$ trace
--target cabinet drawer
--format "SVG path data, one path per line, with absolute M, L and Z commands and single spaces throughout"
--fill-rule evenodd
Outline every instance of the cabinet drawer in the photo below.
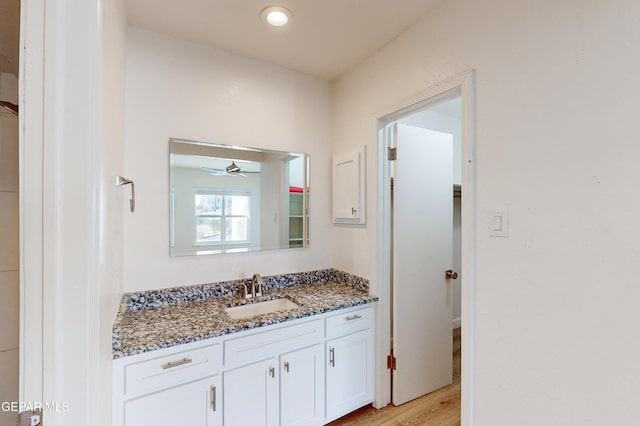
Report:
M 366 308 L 328 317 L 325 319 L 326 323 L 326 337 L 330 338 L 342 336 L 373 327 L 374 321 L 372 307 Z
M 157 391 L 172 386 L 218 373 L 222 365 L 222 348 L 220 344 L 179 352 L 173 354 L 131 364 L 125 367 L 125 395 L 129 397 Z
M 224 360 L 225 366 L 242 364 L 251 362 L 298 348 L 322 342 L 323 334 L 323 325 L 322 320 L 317 320 L 281 328 L 225 341 L 224 344 Z

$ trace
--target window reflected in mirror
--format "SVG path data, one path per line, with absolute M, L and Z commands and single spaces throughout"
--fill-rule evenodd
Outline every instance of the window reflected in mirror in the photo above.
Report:
M 170 252 L 171 256 L 229 253 L 259 250 L 305 247 L 309 246 L 309 156 L 305 154 L 170 139 Z

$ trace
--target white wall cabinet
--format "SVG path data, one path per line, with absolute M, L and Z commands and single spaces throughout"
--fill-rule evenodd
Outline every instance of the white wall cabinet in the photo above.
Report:
M 333 222 L 337 223 L 366 224 L 365 207 L 365 146 L 361 146 L 333 157 Z
M 373 398 L 373 343 L 373 308 L 369 306 L 342 310 L 299 320 L 127 357 L 115 360 L 113 367 L 113 426 L 173 426 L 177 424 L 205 426 L 261 426 L 308 426 L 321 425 L 371 402 Z

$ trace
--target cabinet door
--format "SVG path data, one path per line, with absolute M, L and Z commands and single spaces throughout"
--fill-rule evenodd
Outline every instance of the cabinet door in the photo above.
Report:
M 335 156 L 333 160 L 333 219 L 334 223 L 346 223 L 365 224 L 365 173 L 365 148 L 364 146 Z
M 307 348 L 291 352 L 280 356 L 280 397 L 281 417 L 280 422 L 281 426 L 298 425 L 319 425 L 323 423 L 323 402 L 323 352 L 322 345 L 318 344 Z
M 275 358 L 269 359 L 224 372 L 223 377 L 224 390 L 223 395 L 223 413 L 225 426 L 266 426 L 277 425 L 279 420 L 278 405 L 278 364 Z
M 374 392 L 373 348 L 373 334 L 371 330 L 366 330 L 350 335 L 326 341 L 326 413 L 327 421 L 331 421 L 360 407 L 372 401 Z
M 219 374 L 205 379 L 181 385 L 125 402 L 124 408 L 125 426 L 138 426 L 151 425 L 158 426 L 197 425 L 208 426 L 221 425 L 220 396 L 221 388 Z

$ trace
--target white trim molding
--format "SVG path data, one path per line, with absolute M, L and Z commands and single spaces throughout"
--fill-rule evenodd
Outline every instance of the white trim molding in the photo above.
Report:
M 43 132 L 44 64 L 44 23 L 45 9 L 44 2 L 35 2 L 23 1 L 21 5 L 20 39 L 19 92 L 19 173 L 20 177 L 19 204 L 20 226 L 20 295 L 19 400 L 23 402 L 43 400 L 43 287 L 44 283 L 42 238 L 43 232 L 43 150 L 44 136 Z
M 96 147 L 100 142 L 96 124 L 100 119 L 99 77 L 102 7 L 101 0 L 74 2 L 53 0 L 45 2 L 22 2 L 21 27 L 20 102 L 21 107 L 20 162 L 21 275 L 20 336 L 20 400 L 27 403 L 46 402 L 67 403 L 68 411 L 46 411 L 42 422 L 50 426 L 68 424 L 101 424 L 100 415 L 102 392 L 100 387 L 99 314 L 99 222 L 96 181 Z
M 475 70 L 469 70 L 444 80 L 424 90 L 379 111 L 375 114 L 373 124 L 376 132 L 378 152 L 378 192 L 380 199 L 378 213 L 377 281 L 380 299 L 378 303 L 376 327 L 378 331 L 376 352 L 377 358 L 375 407 L 382 407 L 390 403 L 390 377 L 386 368 L 386 357 L 390 351 L 391 320 L 390 315 L 390 264 L 391 243 L 390 238 L 390 181 L 386 158 L 387 148 L 382 129 L 385 125 L 424 107 L 450 97 L 452 92 L 458 91 L 462 99 L 462 185 L 464 189 L 461 208 L 462 260 L 461 274 L 462 278 L 461 324 L 462 348 L 461 407 L 461 425 L 472 425 L 474 421 L 475 403 L 475 319 L 476 223 L 476 184 L 475 97 Z

